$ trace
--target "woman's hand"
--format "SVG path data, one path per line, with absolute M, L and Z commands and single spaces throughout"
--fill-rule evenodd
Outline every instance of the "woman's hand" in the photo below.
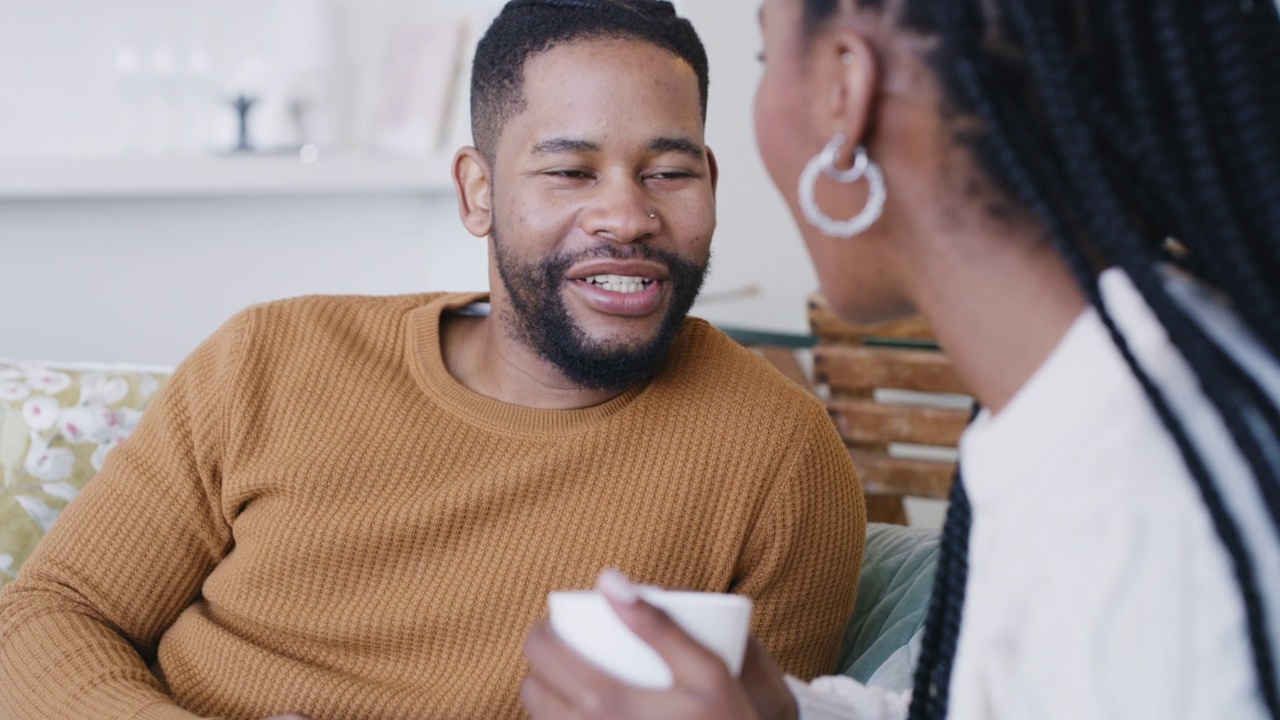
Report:
M 728 719 L 790 720 L 796 716 L 795 705 L 781 673 L 762 646 L 752 639 L 747 650 L 741 682 L 732 677 L 721 659 L 684 633 L 664 612 L 640 600 L 628 581 L 616 572 L 605 571 L 598 586 L 625 624 L 661 656 L 672 671 L 673 687 L 669 690 L 638 689 L 613 678 L 586 661 L 559 639 L 545 620 L 534 627 L 526 641 L 525 653 L 532 670 L 522 687 L 521 698 L 534 720 L 571 717 L 628 719 L 669 718 L 673 720 Z
M 798 710 L 795 699 L 785 681 L 783 673 L 763 646 L 753 637 L 748 640 L 740 682 L 751 699 L 758 716 L 762 720 L 797 720 Z

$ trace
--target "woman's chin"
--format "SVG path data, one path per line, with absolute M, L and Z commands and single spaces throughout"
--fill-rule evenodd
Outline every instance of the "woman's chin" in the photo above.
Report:
M 824 288 L 821 293 L 831 311 L 838 317 L 845 322 L 857 325 L 873 325 L 907 318 L 919 314 L 917 309 L 910 305 L 902 302 L 897 298 L 871 297 L 850 292 L 846 289 L 830 291 Z

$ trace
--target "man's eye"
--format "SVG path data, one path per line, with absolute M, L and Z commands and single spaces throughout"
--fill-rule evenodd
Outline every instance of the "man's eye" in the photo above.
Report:
M 552 170 L 545 174 L 554 177 L 570 179 L 586 179 L 591 176 L 586 171 L 578 170 Z
M 685 171 L 669 171 L 665 172 L 655 173 L 648 176 L 651 179 L 663 180 L 684 179 L 695 177 L 693 173 Z

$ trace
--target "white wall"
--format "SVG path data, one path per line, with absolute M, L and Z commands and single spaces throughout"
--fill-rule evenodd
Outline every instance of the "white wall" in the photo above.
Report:
M 232 313 L 253 302 L 305 293 L 389 293 L 482 288 L 486 281 L 484 242 L 470 237 L 460 226 L 452 197 L 441 195 L 181 200 L 0 201 L 0 357 L 174 364 Z M 114 152 L 124 122 L 109 58 L 118 36 L 141 20 L 168 27 L 236 26 L 262 5 L 248 0 L 162 2 L 158 0 L 0 0 L 0 172 L 4 155 L 102 155 Z M 679 4 L 703 34 L 713 65 L 708 137 L 721 162 L 720 226 L 706 302 L 697 313 L 726 324 L 804 332 L 804 297 L 817 285 L 791 220 L 757 159 L 751 121 L 752 97 L 760 69 L 753 57 L 759 48 L 755 3 L 742 0 L 684 0 Z M 350 27 L 373 27 L 414 0 L 344 0 L 342 8 Z M 426 13 L 485 16 L 493 4 L 464 0 L 418 0 Z M 746 288 L 757 288 L 757 297 L 715 301 Z M 355 47 L 351 52 L 367 61 L 377 48 Z
M 0 262 L 4 278 L 0 296 L 0 357 L 30 359 L 174 364 L 227 317 L 245 305 L 267 299 L 314 293 L 402 293 L 433 289 L 463 290 L 477 287 L 485 262 L 484 243 L 460 230 L 451 202 L 397 196 L 311 199 L 55 202 L 0 205 Z

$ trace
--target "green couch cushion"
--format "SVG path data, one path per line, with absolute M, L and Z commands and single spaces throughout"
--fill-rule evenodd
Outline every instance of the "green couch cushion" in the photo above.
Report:
M 939 531 L 873 523 L 868 526 L 865 557 L 860 577 L 855 612 L 845 631 L 838 665 L 841 673 L 863 682 L 901 691 L 910 688 L 926 613 L 932 590 L 938 550 Z

